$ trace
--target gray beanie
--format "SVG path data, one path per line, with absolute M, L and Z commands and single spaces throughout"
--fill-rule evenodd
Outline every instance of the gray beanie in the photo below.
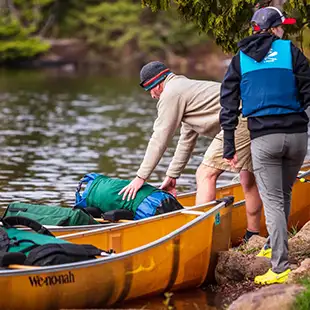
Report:
M 153 61 L 143 66 L 140 72 L 140 85 L 147 91 L 152 89 L 153 88 L 166 78 L 171 72 L 169 68 L 164 64 L 161 62 L 157 61 Z

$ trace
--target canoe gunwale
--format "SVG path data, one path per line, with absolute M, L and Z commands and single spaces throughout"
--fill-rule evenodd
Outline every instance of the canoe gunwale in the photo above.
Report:
M 205 204 L 198 205 L 190 207 L 186 207 L 186 208 L 158 215 L 153 216 L 148 218 L 141 219 L 139 220 L 126 223 L 121 223 L 107 227 L 101 227 L 96 229 L 78 232 L 76 233 L 57 236 L 56 238 L 65 239 L 69 237 L 80 238 L 78 237 L 86 235 L 97 234 L 98 232 L 107 231 L 112 231 L 121 229 L 125 226 L 127 227 L 131 226 L 135 226 L 143 224 L 145 222 L 151 222 L 160 220 L 166 218 L 172 217 L 177 214 L 181 213 L 184 211 L 190 210 L 194 210 L 198 209 L 202 207 L 207 207 L 218 206 L 218 204 L 223 202 L 213 201 L 212 201 Z
M 66 264 L 62 264 L 53 266 L 39 267 L 29 270 L 30 269 L 20 270 L 21 269 L 15 270 L 0 270 L 0 277 L 13 276 L 22 275 L 26 274 L 29 275 L 41 273 L 59 272 L 63 271 L 76 269 L 82 267 L 90 267 L 107 263 L 125 258 L 142 252 L 153 248 L 176 237 L 178 235 L 188 230 L 194 226 L 218 212 L 227 206 L 227 202 L 219 202 L 219 203 L 212 208 L 212 209 L 205 212 L 177 229 L 156 240 L 136 248 L 127 251 L 112 255 L 108 257 L 104 257 L 85 261 Z M 126 225 L 130 225 L 132 223 L 126 223 L 122 225 L 117 226 L 117 227 Z
M 60 226 L 46 225 L 42 225 L 49 230 L 51 230 L 52 233 L 63 232 L 61 231 L 66 232 L 66 230 L 70 227 L 70 229 L 85 231 L 85 227 L 87 227 L 88 230 L 92 230 L 94 229 L 110 227 L 122 224 L 120 223 L 114 223 L 110 222 L 112 223 L 101 224 L 85 225 L 73 226 Z M 19 228 L 22 230 L 29 230 L 29 228 L 23 227 Z
M 310 175 L 310 169 L 306 171 L 300 171 L 298 175 L 298 178 L 304 178 Z

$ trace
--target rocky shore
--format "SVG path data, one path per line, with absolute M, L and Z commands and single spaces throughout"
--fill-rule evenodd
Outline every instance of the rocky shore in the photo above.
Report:
M 233 310 L 269 310 L 273 309 L 290 310 L 294 309 L 296 297 L 306 290 L 305 286 L 301 284 L 301 280 L 306 279 L 310 279 L 310 220 L 301 230 L 294 235 L 290 234 L 289 245 L 289 259 L 292 271 L 289 276 L 287 283 L 267 286 L 262 286 L 254 284 L 254 277 L 267 272 L 270 267 L 270 259 L 256 256 L 267 239 L 259 236 L 253 236 L 247 244 L 239 246 L 238 248 L 219 253 L 217 266 L 215 272 L 215 276 L 217 284 L 210 288 L 221 298 L 224 309 Z

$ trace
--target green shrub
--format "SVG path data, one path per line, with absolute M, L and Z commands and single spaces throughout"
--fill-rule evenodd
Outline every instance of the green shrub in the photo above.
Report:
M 32 58 L 40 54 L 45 52 L 49 49 L 50 45 L 48 43 L 36 38 L 23 39 L 25 40 L 20 39 L 9 41 L 2 41 L 0 45 L 0 62 L 6 62 L 16 60 L 22 60 Z
M 301 281 L 301 284 L 307 289 L 298 295 L 294 304 L 292 310 L 309 310 L 310 308 L 310 280 L 309 278 Z

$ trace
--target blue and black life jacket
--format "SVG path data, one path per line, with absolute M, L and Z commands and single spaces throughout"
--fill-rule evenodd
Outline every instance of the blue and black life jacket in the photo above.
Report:
M 297 89 L 293 70 L 291 48 L 291 42 L 287 40 L 277 40 L 272 43 L 271 48 L 265 58 L 260 63 L 240 51 L 240 64 L 242 77 L 240 86 L 242 103 L 242 113 L 244 117 L 254 117 L 270 115 L 277 115 L 302 112 L 304 110 L 301 106 L 297 98 Z

